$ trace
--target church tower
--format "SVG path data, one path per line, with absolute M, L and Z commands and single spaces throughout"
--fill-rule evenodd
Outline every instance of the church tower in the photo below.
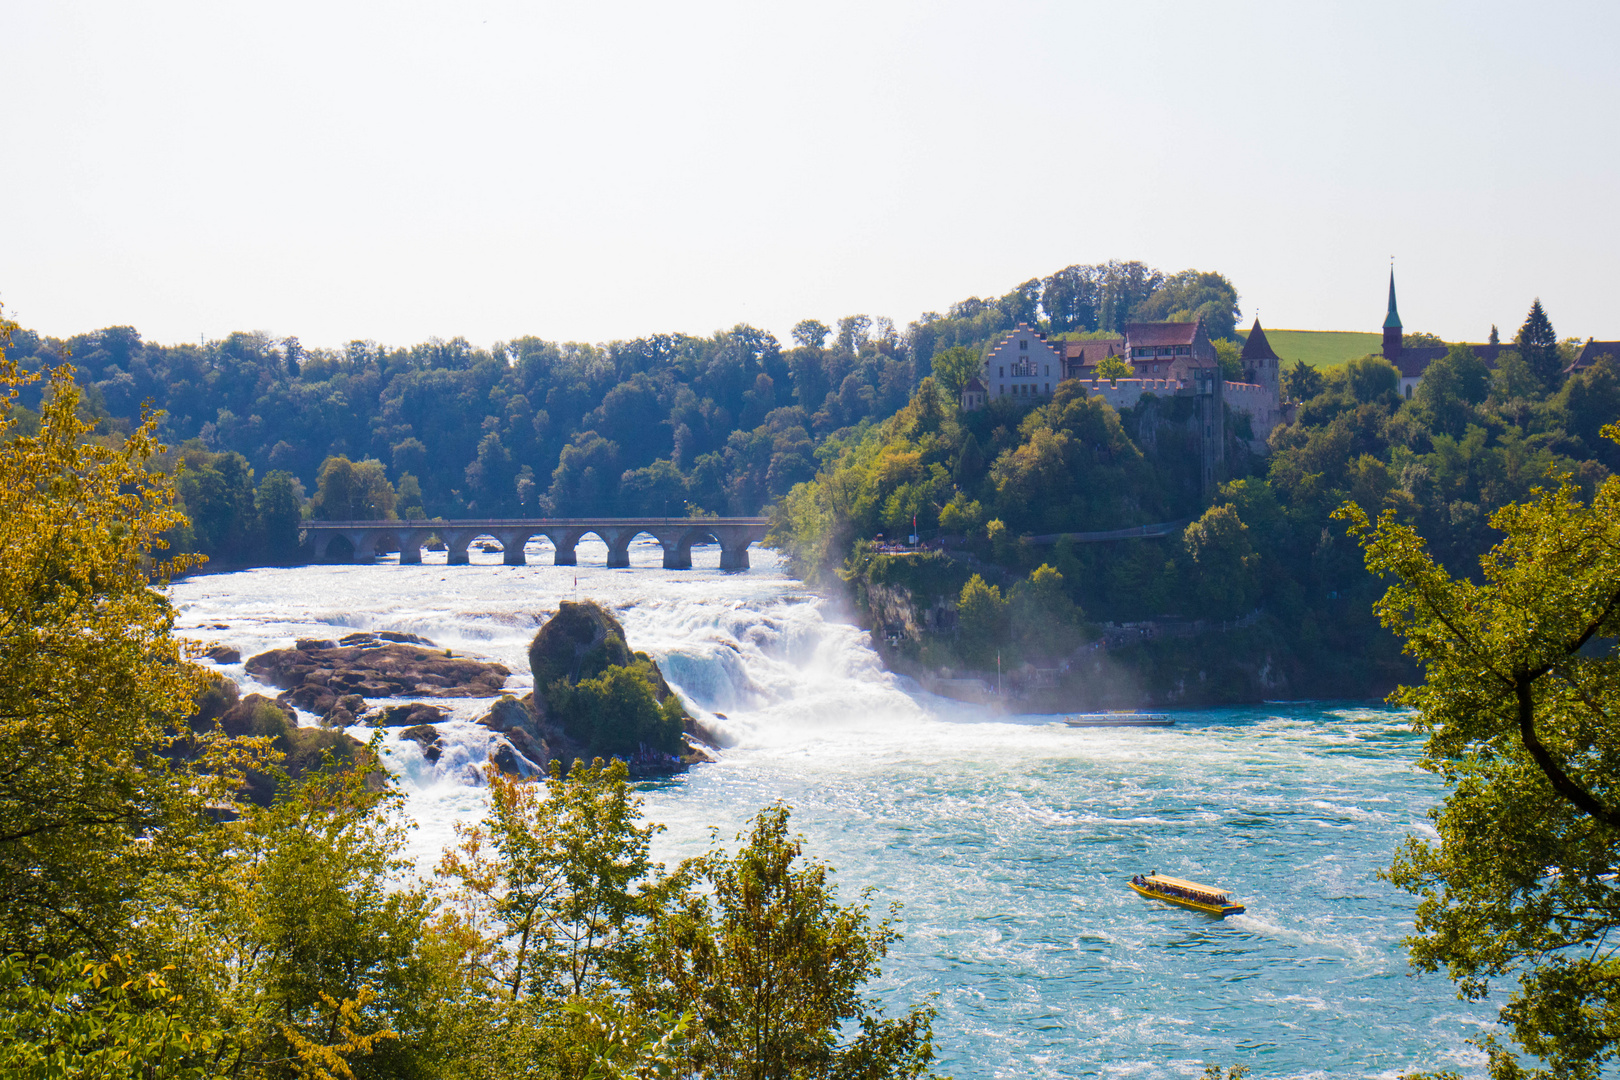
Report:
M 1398 363 L 1402 350 L 1402 325 L 1397 310 L 1395 284 L 1391 267 L 1388 300 L 1388 311 L 1383 326 L 1383 336 L 1382 349 L 1384 358 L 1392 364 Z

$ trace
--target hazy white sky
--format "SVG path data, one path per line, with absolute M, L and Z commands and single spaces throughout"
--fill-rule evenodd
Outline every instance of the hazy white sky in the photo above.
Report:
M 1620 66 L 1615 59 L 1620 6 L 1612 3 L 1150 3 L 504 3 L 95 3 L 0 0 L 0 110 L 9 158 L 0 176 L 0 302 L 25 325 L 59 336 L 124 323 L 163 343 L 256 328 L 322 346 L 365 337 L 393 345 L 462 334 L 481 345 L 523 334 L 587 342 L 676 330 L 702 334 L 746 320 L 784 338 L 795 321 L 864 312 L 905 322 L 970 295 L 993 295 L 1072 263 L 1138 258 L 1164 269 L 1220 269 L 1238 285 L 1245 312 L 1274 327 L 1377 330 L 1393 253 L 1406 327 L 1478 341 L 1495 321 L 1510 335 L 1539 294 L 1560 334 L 1620 338 L 1614 257 L 1620 250 Z

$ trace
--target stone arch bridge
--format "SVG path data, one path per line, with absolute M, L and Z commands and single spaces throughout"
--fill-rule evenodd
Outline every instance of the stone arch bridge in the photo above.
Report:
M 763 517 L 728 518 L 607 518 L 483 519 L 440 521 L 307 521 L 301 527 L 318 558 L 368 562 L 379 547 L 399 548 L 401 565 L 420 564 L 422 547 L 435 535 L 448 547 L 448 565 L 468 565 L 468 546 L 480 536 L 491 536 L 502 546 L 505 566 L 526 565 L 524 546 L 534 536 L 545 536 L 555 549 L 554 565 L 577 566 L 576 544 L 588 534 L 594 534 L 608 546 L 607 568 L 628 568 L 630 543 L 641 533 L 649 534 L 662 545 L 664 569 L 691 569 L 691 548 L 698 543 L 714 541 L 721 546 L 721 570 L 745 570 L 749 568 L 748 546 L 765 538 L 769 522 Z M 335 541 L 346 540 L 349 551 Z

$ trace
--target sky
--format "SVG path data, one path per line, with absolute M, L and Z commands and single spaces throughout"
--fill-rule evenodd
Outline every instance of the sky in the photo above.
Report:
M 1220 270 L 1238 286 L 1244 315 L 1276 328 L 1378 330 L 1392 255 L 1406 329 L 1481 341 L 1493 322 L 1509 337 L 1539 295 L 1561 336 L 1620 338 L 1614 257 L 1620 250 L 1620 66 L 1614 62 L 1620 4 L 1464 3 L 953 2 L 681 3 L 411 2 L 146 3 L 0 0 L 0 113 L 11 163 L 0 171 L 0 304 L 23 325 L 57 337 L 125 324 L 164 344 L 256 329 L 318 347 L 369 338 L 390 346 L 462 335 L 480 346 L 519 336 L 598 342 L 666 331 L 705 334 L 746 321 L 787 339 L 797 320 L 863 313 L 904 323 L 970 296 L 993 296 L 1072 264 L 1137 258 L 1163 270 Z

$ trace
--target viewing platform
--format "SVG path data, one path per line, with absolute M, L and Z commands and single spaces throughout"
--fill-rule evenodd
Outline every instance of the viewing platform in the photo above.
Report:
M 448 565 L 470 565 L 468 546 L 481 537 L 492 537 L 502 548 L 504 566 L 526 566 L 525 546 L 532 537 L 544 536 L 554 547 L 554 566 L 577 566 L 576 544 L 587 535 L 595 535 L 608 546 L 607 568 L 629 568 L 629 546 L 637 535 L 648 534 L 663 547 L 663 569 L 691 569 L 693 545 L 710 541 L 721 545 L 721 570 L 745 570 L 749 568 L 748 546 L 765 539 L 770 519 L 763 517 L 702 518 L 600 518 L 471 519 L 442 521 L 306 521 L 299 526 L 318 557 L 327 561 L 370 562 L 379 548 L 399 549 L 401 565 L 421 564 L 423 546 L 435 535 L 446 544 Z

